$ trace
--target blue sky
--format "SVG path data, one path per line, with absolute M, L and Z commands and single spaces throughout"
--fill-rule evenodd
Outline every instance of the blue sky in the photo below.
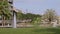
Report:
M 14 0 L 14 7 L 16 7 L 18 9 L 23 10 L 24 13 L 30 13 L 39 14 L 43 14 L 46 10 L 47 9 L 54 9 L 59 16 L 60 14 L 60 0 Z

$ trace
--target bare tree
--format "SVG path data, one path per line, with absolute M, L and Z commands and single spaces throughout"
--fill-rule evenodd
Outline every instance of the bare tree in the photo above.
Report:
M 48 24 L 51 24 L 52 21 L 57 20 L 57 15 L 55 11 L 56 10 L 51 9 L 47 9 L 44 15 L 43 16 L 44 21 L 46 18 L 48 20 Z

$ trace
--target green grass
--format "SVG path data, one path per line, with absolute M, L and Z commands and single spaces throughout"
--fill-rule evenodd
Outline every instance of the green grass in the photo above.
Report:
M 60 28 L 15 28 L 17 29 L 11 28 L 0 28 L 0 34 L 60 34 Z

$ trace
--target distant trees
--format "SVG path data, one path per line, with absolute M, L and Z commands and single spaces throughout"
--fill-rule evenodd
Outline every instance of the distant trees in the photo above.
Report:
M 28 19 L 32 17 L 32 14 L 29 13 L 25 14 L 21 13 L 17 13 L 17 19 L 22 19 L 20 20 L 27 19 Z
M 17 13 L 17 19 L 24 20 L 31 19 L 31 23 L 33 23 L 37 22 L 41 20 L 41 15 L 38 15 L 29 13 L 25 14 L 21 13 Z

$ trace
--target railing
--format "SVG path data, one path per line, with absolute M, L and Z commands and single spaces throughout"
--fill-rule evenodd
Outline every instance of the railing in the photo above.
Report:
M 13 27 L 13 20 L 5 20 L 5 23 L 1 23 L 4 21 L 2 20 L 0 20 L 0 27 Z M 17 20 L 17 25 L 20 23 L 25 23 L 30 21 L 32 20 Z M 3 24 L 4 24 L 4 25 L 3 26 Z M 21 26 L 21 25 L 20 24 L 20 26 Z

